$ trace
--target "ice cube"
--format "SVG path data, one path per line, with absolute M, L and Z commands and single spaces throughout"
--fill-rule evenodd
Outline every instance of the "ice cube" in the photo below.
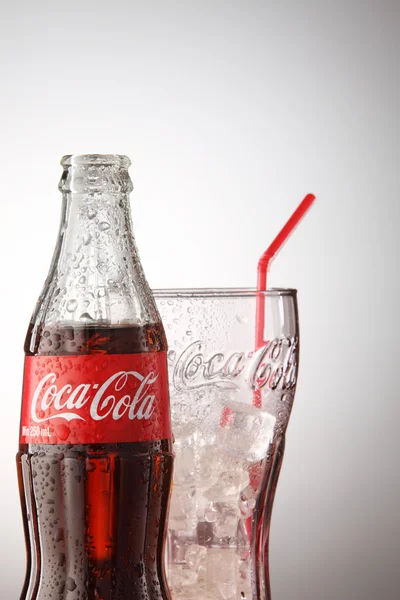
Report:
M 238 528 L 239 514 L 237 504 L 218 503 L 216 506 L 217 508 L 217 515 L 214 527 L 215 536 L 221 539 L 226 537 L 231 538 L 236 538 Z
M 215 503 L 209 503 L 209 505 L 205 508 L 204 513 L 207 522 L 208 522 L 212 523 L 216 521 L 217 517 L 217 510 L 214 504 Z
M 182 531 L 191 531 L 196 528 L 197 522 L 197 516 L 195 492 L 195 487 L 191 485 L 174 486 L 170 504 L 169 527 L 170 529 Z
M 203 575 L 203 579 L 206 583 L 208 590 L 218 591 L 221 597 L 225 600 L 235 595 L 237 590 L 237 583 L 239 580 L 239 558 L 235 549 L 227 548 L 222 549 L 207 549 L 207 554 L 203 562 L 205 571 L 205 575 Z M 230 596 L 227 595 L 229 592 Z
M 185 560 L 188 567 L 193 570 L 197 571 L 199 567 L 201 560 L 206 556 L 207 550 L 204 546 L 202 546 L 195 544 L 190 544 L 187 548 L 185 554 Z
M 254 489 L 251 485 L 247 485 L 245 489 L 241 491 L 240 496 L 239 503 L 239 507 L 241 515 L 244 518 L 251 516 L 256 505 L 256 498 L 258 494 L 258 490 Z
M 196 486 L 202 490 L 203 492 L 213 486 L 217 482 L 221 472 L 224 469 L 222 461 L 223 457 L 215 446 L 204 446 L 199 449 L 199 457 L 195 476 L 196 482 Z
M 250 568 L 250 564 L 249 560 L 242 560 L 239 565 L 238 588 L 238 592 L 240 592 L 240 598 L 244 598 L 251 599 L 252 595 L 251 589 Z
M 174 430 L 175 441 L 174 444 L 175 459 L 174 470 L 174 485 L 186 485 L 194 482 L 194 475 L 196 466 L 195 461 L 195 430 L 190 426 L 181 427 Z
M 221 426 L 218 430 L 216 444 L 224 452 L 239 459 L 251 461 L 252 462 L 262 460 L 266 455 L 271 441 L 273 437 L 276 418 L 271 414 L 251 405 L 232 401 L 224 405 L 229 409 L 230 413 L 229 419 L 225 426 Z
M 218 585 L 218 589 L 221 595 L 224 600 L 229 600 L 236 597 L 237 584 L 234 580 L 233 582 L 220 582 Z
M 242 473 L 238 468 L 237 464 L 226 465 L 226 467 L 233 467 L 229 470 L 226 470 L 221 473 L 217 482 L 210 488 L 205 491 L 205 496 L 210 500 L 216 502 L 228 502 L 234 498 L 238 500 L 241 487 Z
M 187 587 L 195 585 L 197 581 L 197 571 L 189 569 L 182 565 L 170 563 L 168 567 L 168 579 L 171 589 L 173 596 L 183 591 Z
M 238 522 L 237 534 L 236 543 L 238 554 L 241 560 L 246 561 L 250 558 L 250 549 L 251 533 L 248 527 L 247 520 L 240 518 Z

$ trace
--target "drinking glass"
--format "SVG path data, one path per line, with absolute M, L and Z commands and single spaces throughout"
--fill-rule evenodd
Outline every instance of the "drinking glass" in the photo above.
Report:
M 154 294 L 168 338 L 168 361 L 175 458 L 174 481 L 169 518 L 166 569 L 173 600 L 270 600 L 268 547 L 271 512 L 285 445 L 285 434 L 295 394 L 298 364 L 299 338 L 296 289 L 273 289 L 263 292 L 247 289 L 183 289 L 179 290 L 156 290 Z M 256 347 L 256 315 L 263 314 L 262 343 Z

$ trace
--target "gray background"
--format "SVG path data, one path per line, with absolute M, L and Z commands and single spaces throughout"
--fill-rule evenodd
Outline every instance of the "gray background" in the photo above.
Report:
M 397 394 L 399 337 L 397 260 L 399 215 L 399 105 L 400 7 L 398 1 L 329 2 L 185 1 L 45 2 L 2 2 L 0 28 L 1 316 L 1 459 L 0 526 L 1 598 L 16 600 L 21 586 L 25 560 L 14 463 L 17 442 L 22 366 L 22 346 L 28 319 L 46 275 L 56 235 L 60 211 L 58 160 L 65 153 L 102 152 L 128 153 L 132 160 L 131 176 L 136 186 L 132 199 L 135 234 L 151 286 L 254 286 L 256 260 L 305 193 L 313 191 L 319 201 L 280 254 L 272 269 L 270 284 L 299 288 L 302 342 L 300 378 L 272 524 L 271 564 L 273 600 L 396 600 L 400 567 L 398 431 L 400 413 Z

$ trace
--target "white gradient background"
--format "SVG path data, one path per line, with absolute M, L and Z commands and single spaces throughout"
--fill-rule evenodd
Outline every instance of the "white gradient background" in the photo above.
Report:
M 270 278 L 270 285 L 298 287 L 302 342 L 300 378 L 272 522 L 271 565 L 273 600 L 396 600 L 399 596 L 400 550 L 399 483 L 399 402 L 397 390 L 399 362 L 398 271 L 400 203 L 399 194 L 399 111 L 400 1 L 218 1 L 85 1 L 53 2 L 17 0 L 1 2 L 0 39 L 1 311 L 1 384 L 0 595 L 3 600 L 17 600 L 22 582 L 25 559 L 14 462 L 17 442 L 24 336 L 30 314 L 48 270 L 60 215 L 59 160 L 63 154 L 93 152 L 126 153 L 132 160 L 131 175 L 135 185 L 132 202 L 135 233 L 146 273 L 152 286 L 253 286 L 257 258 L 307 191 L 316 193 L 318 202 L 276 260 Z

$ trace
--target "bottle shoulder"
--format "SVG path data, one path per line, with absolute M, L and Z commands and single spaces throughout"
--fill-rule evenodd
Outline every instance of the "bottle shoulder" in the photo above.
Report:
M 43 291 L 36 306 L 26 340 L 25 349 L 27 353 L 36 353 L 40 350 L 54 354 L 54 347 L 50 345 L 55 328 L 63 331 L 54 335 L 63 335 L 72 329 L 80 340 L 85 336 L 89 339 L 94 331 L 101 329 L 115 329 L 121 332 L 127 326 L 132 336 L 133 331 L 159 332 L 159 314 L 140 262 L 131 226 L 129 200 L 127 196 L 111 196 L 106 194 L 93 197 L 82 195 L 64 196 L 60 230 L 49 272 Z M 164 346 L 165 334 L 157 333 L 155 348 Z M 61 340 L 55 340 L 54 346 L 58 346 Z M 66 340 L 69 349 L 71 340 Z M 81 347 L 86 347 L 83 341 Z
M 135 324 L 125 324 L 118 326 L 108 326 L 100 324 L 94 324 L 87 326 L 73 323 L 69 324 L 55 324 L 36 327 L 32 324 L 28 328 L 25 344 L 25 355 L 30 356 L 51 356 L 97 354 L 132 354 L 167 351 L 167 343 L 163 325 L 159 322 L 154 324 L 139 325 Z

